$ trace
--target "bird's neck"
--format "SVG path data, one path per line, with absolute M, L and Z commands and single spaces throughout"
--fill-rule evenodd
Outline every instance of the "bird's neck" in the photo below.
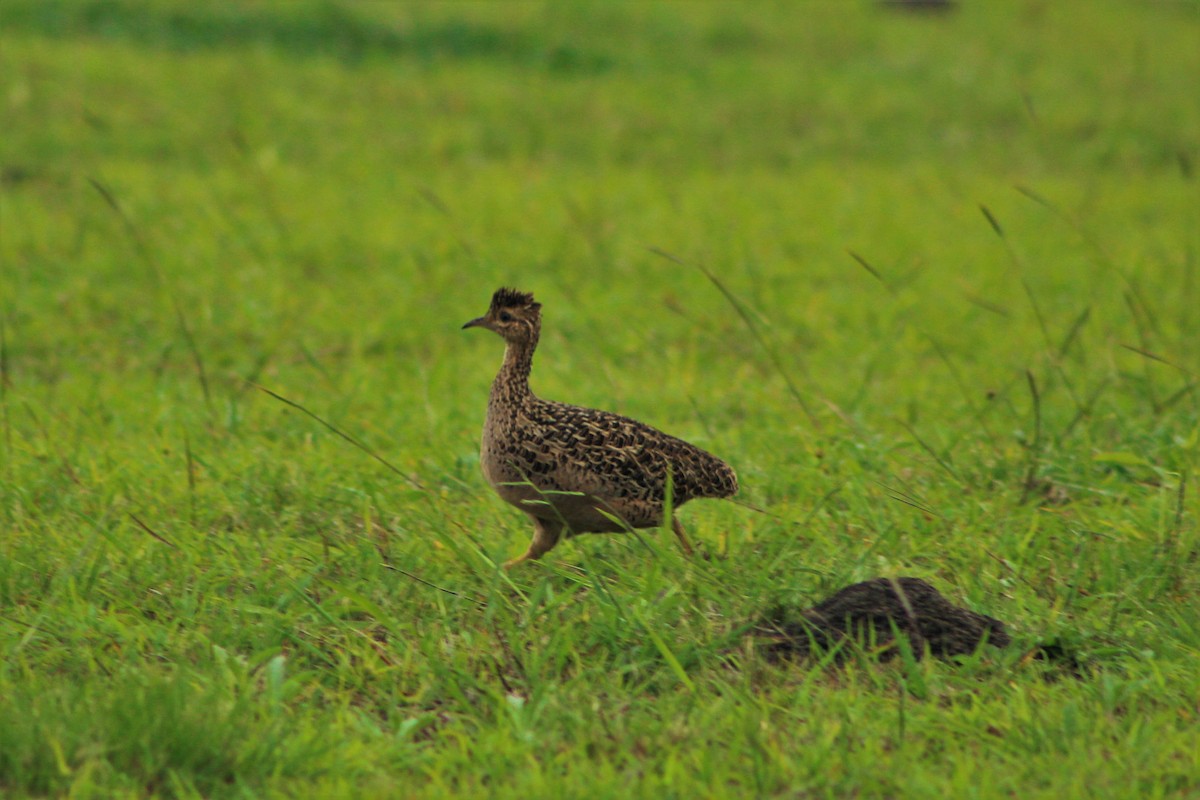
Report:
M 533 356 L 537 343 L 535 338 L 533 341 L 517 342 L 507 342 L 503 362 L 492 386 L 489 404 L 503 406 L 517 404 L 531 397 L 528 380 L 530 375 Z

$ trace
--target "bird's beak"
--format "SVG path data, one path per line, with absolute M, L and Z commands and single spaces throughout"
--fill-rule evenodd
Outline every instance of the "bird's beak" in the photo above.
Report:
M 478 317 L 466 323 L 462 327 L 463 330 L 473 327 L 488 327 L 487 321 L 487 317 Z

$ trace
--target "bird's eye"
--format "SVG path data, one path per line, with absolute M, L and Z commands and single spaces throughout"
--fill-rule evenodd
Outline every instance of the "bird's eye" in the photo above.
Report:
M 500 321 L 505 322 L 512 322 L 514 318 L 510 313 L 506 311 L 502 311 L 499 315 Z

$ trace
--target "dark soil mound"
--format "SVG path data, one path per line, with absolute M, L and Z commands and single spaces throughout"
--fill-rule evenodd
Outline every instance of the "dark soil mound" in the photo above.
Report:
M 1008 646 L 1010 639 L 1003 623 L 993 618 L 953 605 L 928 583 L 916 577 L 878 578 L 849 586 L 792 619 L 782 609 L 758 629 L 772 640 L 766 647 L 768 654 L 779 657 L 801 657 L 842 646 L 852 639 L 886 661 L 896 654 L 895 632 L 907 636 L 915 657 L 922 658 L 926 648 L 935 656 L 944 657 L 971 653 L 984 642 L 999 647 Z M 848 652 L 844 646 L 838 656 L 839 660 Z

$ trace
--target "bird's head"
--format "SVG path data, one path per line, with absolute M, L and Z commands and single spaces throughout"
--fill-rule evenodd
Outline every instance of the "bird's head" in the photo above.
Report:
M 494 331 L 509 343 L 536 343 L 540 330 L 540 314 L 541 304 L 534 301 L 532 293 L 526 293 L 510 288 L 501 288 L 494 293 L 487 313 L 464 324 L 462 328 L 481 327 Z

